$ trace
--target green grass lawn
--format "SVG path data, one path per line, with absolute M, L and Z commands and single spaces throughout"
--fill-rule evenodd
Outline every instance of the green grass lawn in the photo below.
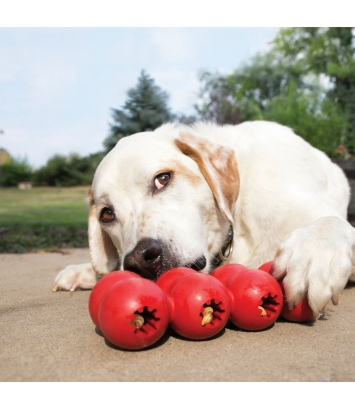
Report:
M 85 201 L 89 187 L 71 187 L 69 188 L 35 188 L 28 190 L 20 190 L 16 188 L 0 188 L 0 252 L 13 252 L 20 253 L 39 249 L 48 250 L 66 247 L 83 247 L 88 246 L 87 235 L 87 227 L 88 207 Z

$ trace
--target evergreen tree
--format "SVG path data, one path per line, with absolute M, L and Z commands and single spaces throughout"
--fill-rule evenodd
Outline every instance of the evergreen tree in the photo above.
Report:
M 115 146 L 118 140 L 124 137 L 135 133 L 153 130 L 166 122 L 173 120 L 173 116 L 168 106 L 169 95 L 155 84 L 154 80 L 143 70 L 142 70 L 136 87 L 130 89 L 127 93 L 127 99 L 122 108 L 123 109 L 112 109 L 112 114 L 114 122 L 111 126 L 110 135 L 104 140 L 104 146 L 108 152 Z

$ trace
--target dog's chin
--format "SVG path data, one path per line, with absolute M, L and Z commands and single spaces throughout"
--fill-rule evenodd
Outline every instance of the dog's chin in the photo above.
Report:
M 190 268 L 196 271 L 200 271 L 206 267 L 207 261 L 205 257 L 205 256 L 201 255 L 203 256 L 200 257 L 190 264 L 186 265 L 185 266 Z
M 171 258 L 165 266 L 164 262 L 163 262 L 158 271 L 153 273 L 149 272 L 140 272 L 139 274 L 144 277 L 151 280 L 155 281 L 164 273 L 171 269 L 176 268 L 183 267 L 192 269 L 198 272 L 205 268 L 207 263 L 206 257 L 202 255 L 202 256 L 191 262 L 185 263 L 187 262 L 183 263 L 176 261 L 172 261 Z

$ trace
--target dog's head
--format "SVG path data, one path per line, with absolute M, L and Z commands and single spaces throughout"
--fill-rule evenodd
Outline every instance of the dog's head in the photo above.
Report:
M 229 228 L 233 223 L 233 211 L 239 190 L 239 176 L 233 150 L 199 137 L 187 128 L 182 132 L 170 125 L 159 128 L 154 132 L 140 133 L 121 139 L 103 160 L 97 168 L 89 195 L 90 204 L 89 227 L 89 240 L 92 265 L 97 274 L 101 275 L 117 269 L 124 269 L 136 272 L 149 279 L 155 280 L 160 274 L 174 267 L 185 266 L 208 273 L 213 265 L 213 260 L 225 242 Z

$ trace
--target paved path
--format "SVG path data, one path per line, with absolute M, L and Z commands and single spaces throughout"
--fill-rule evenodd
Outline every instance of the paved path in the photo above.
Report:
M 329 306 L 323 320 L 318 320 L 312 325 L 302 325 L 279 321 L 270 329 L 260 332 L 243 332 L 229 325 L 219 337 L 212 340 L 196 342 L 182 339 L 172 332 L 168 332 L 158 345 L 145 351 L 131 352 L 113 348 L 106 344 L 104 338 L 97 334 L 88 313 L 87 304 L 90 291 L 62 292 L 55 293 L 51 291 L 52 282 L 57 272 L 68 264 L 86 262 L 90 259 L 88 249 L 75 249 L 64 255 L 58 253 L 14 255 L 0 254 L 1 297 L 0 302 L 0 338 L 1 343 L 0 358 L 0 381 L 153 381 L 217 381 L 355 381 L 355 354 L 354 350 L 355 330 L 355 286 L 345 288 L 338 307 Z

